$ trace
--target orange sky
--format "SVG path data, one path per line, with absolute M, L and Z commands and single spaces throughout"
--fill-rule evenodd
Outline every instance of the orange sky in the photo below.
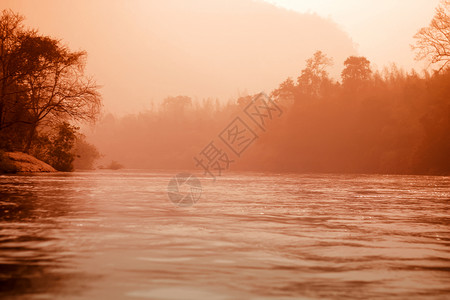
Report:
M 269 92 L 290 75 L 296 77 L 304 66 L 304 61 L 316 50 L 321 50 L 334 58 L 335 65 L 331 72 L 337 80 L 345 57 L 357 54 L 366 56 L 376 67 L 381 67 L 394 61 L 407 69 L 416 66 L 410 47 L 414 33 L 431 20 L 437 0 L 400 1 L 396 0 L 340 0 L 291 1 L 287 0 L 269 0 L 283 9 L 262 1 L 242 0 L 168 0 L 164 1 L 140 0 L 129 1 L 111 0 L 82 1 L 56 0 L 2 0 L 0 8 L 10 8 L 24 15 L 28 26 L 39 29 L 41 33 L 62 39 L 74 50 L 83 49 L 88 51 L 88 72 L 95 76 L 102 87 L 106 112 L 126 113 L 151 107 L 151 101 L 159 101 L 166 96 L 187 95 L 199 100 L 208 97 L 216 97 L 226 100 L 248 93 Z
M 351 37 L 357 45 L 357 49 L 360 54 L 369 57 L 371 61 L 379 67 L 384 66 L 393 62 L 407 69 L 414 67 L 420 70 L 424 65 L 414 60 L 414 54 L 410 49 L 410 45 L 414 42 L 413 35 L 422 27 L 428 25 L 440 0 L 313 0 L 265 0 L 268 2 L 303 13 L 310 12 L 333 20 L 341 26 Z

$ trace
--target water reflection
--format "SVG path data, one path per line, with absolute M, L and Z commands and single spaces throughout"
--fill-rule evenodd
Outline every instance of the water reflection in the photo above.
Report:
M 0 182 L 0 296 L 37 295 L 57 294 L 63 292 L 76 292 L 77 287 L 71 284 L 71 279 L 88 275 L 76 273 L 73 263 L 74 253 L 65 247 L 63 240 L 57 233 L 64 229 L 64 224 L 58 221 L 64 216 L 70 213 L 75 204 L 65 200 L 69 198 L 73 192 L 69 184 L 64 190 L 59 185 L 51 184 L 45 179 L 40 180 L 32 176 L 2 176 Z M 61 201 L 53 201 L 57 198 Z
M 166 189 L 172 173 L 124 172 L 35 175 L 34 176 L 0 176 L 0 288 L 0 296 L 26 296 L 56 298 L 114 299 L 133 298 L 168 299 L 212 299 L 385 298 L 446 297 L 450 295 L 450 219 L 447 212 L 450 196 L 450 178 L 417 176 L 291 175 L 250 174 L 231 174 L 214 183 L 204 181 L 204 194 L 193 208 L 178 208 L 167 199 Z

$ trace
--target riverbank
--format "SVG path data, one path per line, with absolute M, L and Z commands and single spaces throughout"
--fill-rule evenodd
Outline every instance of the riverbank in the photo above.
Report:
M 54 168 L 48 164 L 30 155 L 20 152 L 0 152 L 0 173 L 23 173 L 46 172 L 57 172 Z

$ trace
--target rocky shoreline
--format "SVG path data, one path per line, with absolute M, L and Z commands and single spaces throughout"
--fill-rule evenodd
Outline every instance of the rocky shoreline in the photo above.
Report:
M 48 164 L 28 154 L 20 152 L 0 152 L 0 174 L 3 173 L 3 174 L 7 173 L 11 174 L 18 173 L 24 173 L 47 172 L 57 172 L 54 168 Z

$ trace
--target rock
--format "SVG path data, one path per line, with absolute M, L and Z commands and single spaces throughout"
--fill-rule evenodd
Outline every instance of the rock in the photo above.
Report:
M 46 163 L 30 155 L 20 152 L 4 152 L 0 154 L 0 173 L 38 172 L 57 172 L 54 168 Z

